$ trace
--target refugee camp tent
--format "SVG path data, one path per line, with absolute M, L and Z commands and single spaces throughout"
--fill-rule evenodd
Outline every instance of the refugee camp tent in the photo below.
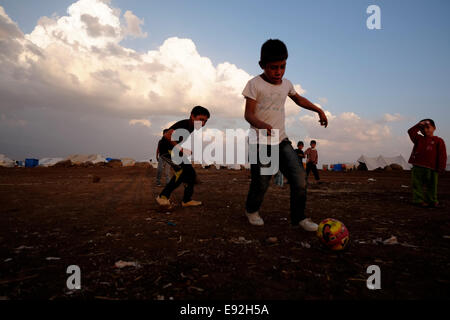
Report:
M 43 158 L 39 160 L 39 166 L 42 166 L 47 167 L 52 166 L 59 162 L 65 160 L 62 158 Z
M 71 155 L 65 159 L 63 160 L 69 160 L 73 163 L 76 164 L 80 164 L 88 162 L 97 163 L 101 162 L 105 162 L 106 160 L 104 157 L 98 154 L 85 155 L 79 154 L 73 154 L 75 155 Z
M 241 170 L 241 165 L 239 164 L 231 164 L 233 165 L 228 165 L 228 167 L 226 168 L 233 170 Z
M 14 167 L 15 165 L 15 161 L 2 154 L 0 154 L 0 166 L 5 167 Z
M 386 157 L 379 155 L 381 156 L 375 157 L 368 157 L 364 155 L 362 155 L 357 161 L 360 163 L 365 164 L 368 170 L 374 170 L 379 168 L 383 168 L 394 163 L 399 165 L 405 170 L 409 170 L 411 169 L 411 165 L 406 161 L 402 155 L 401 155 L 394 157 Z
M 122 162 L 123 166 L 135 166 L 133 165 L 137 162 L 134 159 L 130 158 L 120 158 L 120 159 Z

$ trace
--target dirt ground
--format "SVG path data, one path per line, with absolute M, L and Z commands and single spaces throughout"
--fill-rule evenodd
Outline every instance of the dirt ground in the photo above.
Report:
M 282 188 L 272 185 L 269 189 L 261 210 L 265 227 L 255 227 L 248 224 L 244 215 L 244 205 L 249 183 L 249 171 L 197 169 L 201 183 L 196 186 L 194 198 L 203 201 L 204 205 L 196 208 L 181 208 L 182 186 L 171 197 L 179 206 L 170 213 L 157 209 L 155 198 L 161 189 L 155 186 L 156 169 L 138 168 L 77 168 L 0 168 L 0 299 L 200 299 L 204 300 L 233 299 L 293 300 L 298 299 L 389 299 L 450 298 L 450 177 L 448 173 L 440 179 L 439 196 L 445 207 L 436 209 L 417 208 L 410 205 L 410 172 L 321 172 L 323 184 L 310 184 L 308 192 L 307 214 L 317 222 L 329 216 L 343 221 L 350 230 L 350 246 L 344 252 L 332 252 L 324 248 L 314 234 L 289 227 L 289 184 Z M 381 290 L 369 290 L 366 285 L 367 269 L 372 264 L 381 268 Z M 81 270 L 81 290 L 67 290 L 68 265 L 78 265 Z M 135 266 L 117 268 L 114 263 L 121 261 L 134 262 Z M 399 244 L 386 245 L 380 241 L 396 236 Z M 276 242 L 267 242 L 268 237 L 276 237 Z M 94 184 L 93 176 L 98 176 L 101 180 Z

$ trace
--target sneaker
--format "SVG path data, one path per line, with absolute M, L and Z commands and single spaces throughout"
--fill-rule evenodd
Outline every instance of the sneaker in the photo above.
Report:
M 187 202 L 182 202 L 182 207 L 189 207 L 198 206 L 202 205 L 202 202 L 201 201 L 191 200 Z
M 308 231 L 313 232 L 317 231 L 318 227 L 319 226 L 315 223 L 309 218 L 306 218 L 301 221 L 300 222 L 299 224 L 304 230 Z
M 160 206 L 169 207 L 171 206 L 170 200 L 168 199 L 164 196 L 158 196 L 156 199 L 156 201 Z
M 250 224 L 257 226 L 262 226 L 264 225 L 264 221 L 263 220 L 260 216 L 258 211 L 254 213 L 247 213 L 246 211 L 246 215 L 248 219 Z

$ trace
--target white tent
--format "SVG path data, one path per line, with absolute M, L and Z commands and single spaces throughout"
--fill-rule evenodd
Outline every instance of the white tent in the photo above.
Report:
M 233 170 L 241 170 L 241 165 L 239 164 L 231 164 L 233 165 L 228 165 L 227 168 Z
M 400 165 L 404 170 L 408 170 L 411 169 L 411 165 L 405 160 L 403 156 L 400 155 L 395 157 L 386 157 L 379 155 L 381 156 L 375 157 L 368 157 L 364 155 L 362 155 L 357 161 L 360 163 L 364 163 L 367 167 L 368 170 L 374 170 L 378 168 L 383 168 L 394 163 Z
M 77 164 L 81 164 L 87 162 L 91 162 L 95 164 L 95 163 L 102 162 L 106 162 L 106 159 L 102 156 L 98 154 L 84 155 L 78 154 L 74 154 L 76 155 L 71 155 L 64 160 L 70 160 L 72 163 Z
M 134 159 L 130 158 L 123 158 L 119 159 L 122 161 L 123 166 L 135 166 L 133 165 L 137 162 Z
M 4 155 L 2 154 L 0 154 L 0 166 L 5 167 L 14 167 L 15 165 L 15 161 L 10 159 Z
M 59 162 L 65 160 L 62 158 L 41 158 L 43 159 L 39 159 L 39 166 L 45 167 L 49 167 L 54 165 L 58 163 Z

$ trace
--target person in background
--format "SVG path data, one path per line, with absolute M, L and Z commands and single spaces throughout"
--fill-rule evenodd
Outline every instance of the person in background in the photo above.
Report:
M 170 165 L 159 156 L 162 140 L 160 140 L 157 147 L 156 154 L 156 159 L 158 163 L 157 170 L 156 182 L 156 186 L 160 187 L 162 186 L 161 181 L 161 177 L 164 171 L 165 182 L 164 186 L 167 185 L 170 180 Z M 168 130 L 168 129 L 164 129 L 163 132 L 163 136 Z
M 274 179 L 274 183 L 279 186 L 282 187 L 283 187 L 284 183 L 284 177 L 280 170 L 277 170 L 279 171 L 275 174 Z
M 307 157 L 306 168 L 306 178 L 307 180 L 311 171 L 312 171 L 314 175 L 315 180 L 319 183 L 320 179 L 317 167 L 318 161 L 318 153 L 316 149 L 317 144 L 315 140 L 310 141 L 310 146 L 311 147 L 306 150 L 305 155 Z
M 297 149 L 295 150 L 299 159 L 299 164 L 300 162 L 301 167 L 303 167 L 303 159 L 305 158 L 305 154 L 303 150 L 304 146 L 304 145 L 303 141 L 299 141 L 297 144 Z
M 444 173 L 446 167 L 447 155 L 445 143 L 443 139 L 434 135 L 436 128 L 435 122 L 431 119 L 424 119 L 408 130 L 409 136 L 414 145 L 409 161 L 413 166 L 411 173 L 412 177 L 412 188 L 413 204 L 423 207 L 439 207 L 437 192 L 438 182 L 438 175 Z

